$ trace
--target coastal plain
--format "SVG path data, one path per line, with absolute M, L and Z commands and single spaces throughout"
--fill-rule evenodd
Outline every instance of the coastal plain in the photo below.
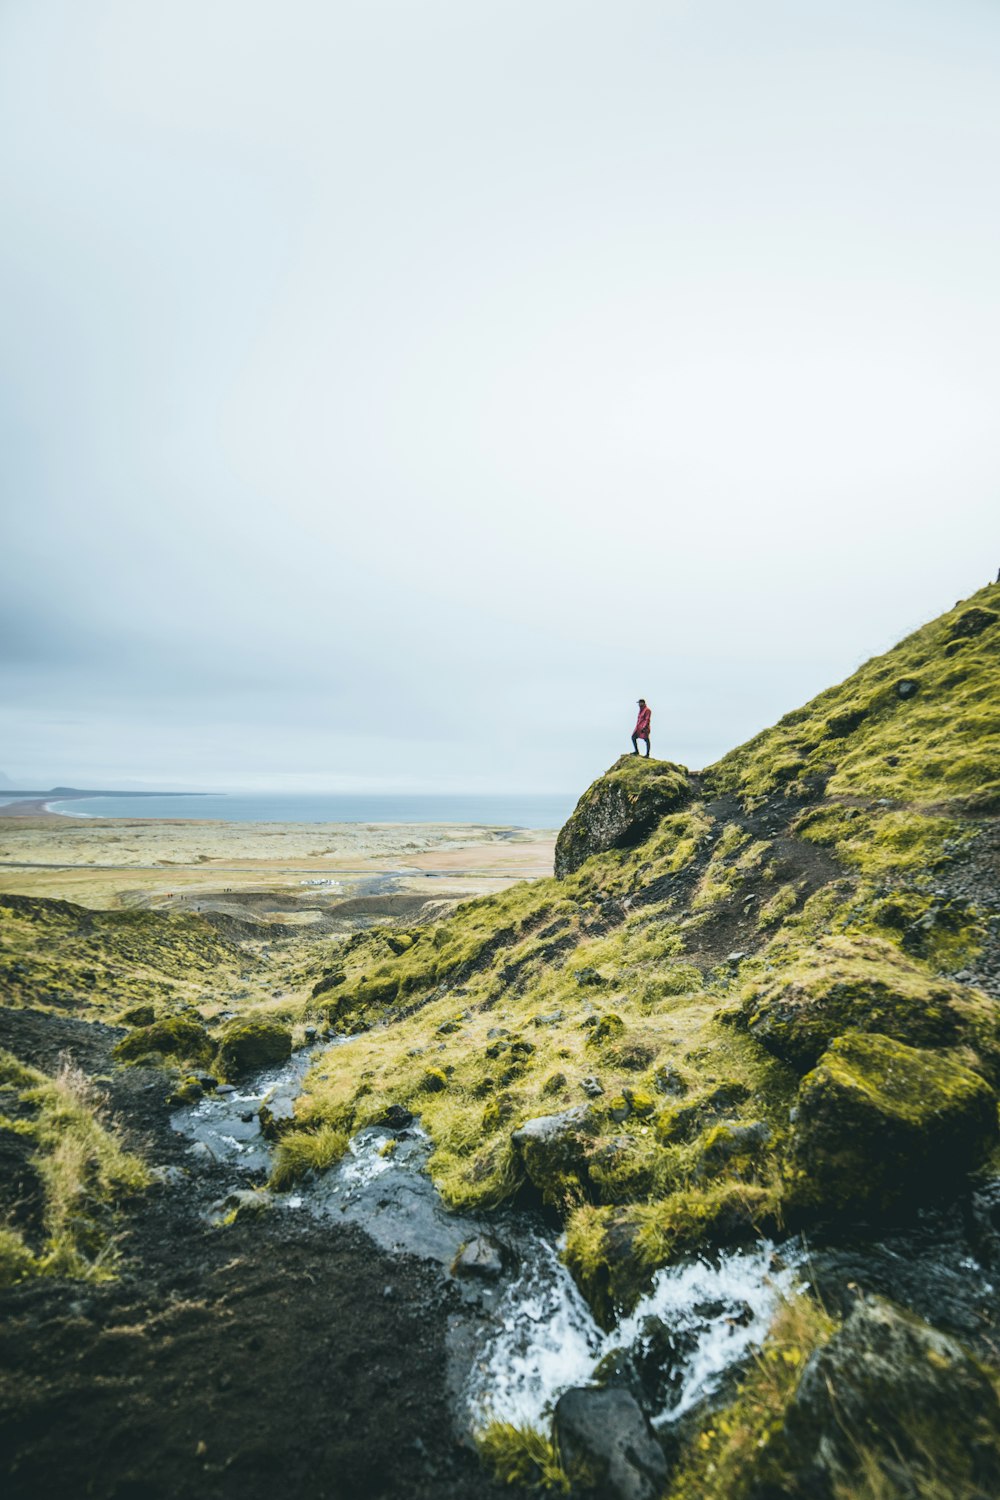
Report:
M 500 891 L 515 881 L 551 875 L 556 832 L 466 824 L 261 823 L 74 817 L 45 811 L 42 803 L 0 805 L 0 891 L 76 901 L 97 908 L 142 906 L 165 909 L 236 907 L 251 896 L 258 916 L 266 891 L 281 892 L 287 904 L 268 914 L 268 920 L 313 920 L 342 901 L 362 896 L 375 906 L 377 896 L 406 895 L 441 902 Z

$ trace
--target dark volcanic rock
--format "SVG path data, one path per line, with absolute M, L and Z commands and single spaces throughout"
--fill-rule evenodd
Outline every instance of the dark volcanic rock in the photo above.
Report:
M 494 1279 L 500 1276 L 503 1270 L 503 1258 L 501 1250 L 494 1241 L 480 1234 L 465 1244 L 456 1257 L 452 1268 L 455 1275 L 488 1279 Z
M 668 1475 L 665 1457 L 636 1399 L 620 1385 L 597 1388 L 574 1388 L 562 1394 L 555 1408 L 555 1433 L 563 1463 L 574 1485 L 574 1492 L 601 1496 L 603 1500 L 659 1500 Z
M 786 1415 L 779 1446 L 783 1451 L 787 1485 L 780 1493 L 824 1500 L 835 1493 L 856 1493 L 853 1483 L 866 1454 L 875 1458 L 892 1494 L 914 1495 L 932 1490 L 914 1487 L 915 1474 L 921 1474 L 929 1453 L 936 1472 L 934 1494 L 1000 1495 L 1000 1403 L 989 1375 L 958 1342 L 887 1301 L 866 1298 L 858 1303 L 840 1332 L 809 1361 Z M 754 1495 L 777 1491 L 753 1489 Z
M 555 875 L 560 878 L 575 871 L 591 856 L 611 849 L 632 847 L 646 837 L 665 814 L 683 807 L 692 797 L 692 782 L 686 769 L 673 763 L 625 755 L 584 793 L 558 837 L 555 854 Z

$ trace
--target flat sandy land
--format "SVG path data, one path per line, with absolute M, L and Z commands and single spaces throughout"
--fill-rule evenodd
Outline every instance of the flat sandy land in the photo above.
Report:
M 81 819 L 22 807 L 15 812 L 0 808 L 0 891 L 58 897 L 100 907 L 137 904 L 181 905 L 231 894 L 280 890 L 315 905 L 319 898 L 336 901 L 372 891 L 423 894 L 426 899 L 448 899 L 502 889 L 517 880 L 552 874 L 555 833 L 452 824 L 291 824 L 129 819 Z

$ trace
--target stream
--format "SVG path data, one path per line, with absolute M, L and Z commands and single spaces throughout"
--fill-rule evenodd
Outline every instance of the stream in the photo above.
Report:
M 801 1247 L 760 1244 L 752 1250 L 660 1270 L 648 1295 L 608 1333 L 598 1326 L 559 1255 L 551 1224 L 533 1210 L 502 1209 L 482 1216 L 449 1212 L 426 1170 L 432 1143 L 415 1119 L 399 1128 L 369 1127 L 355 1135 L 340 1163 L 273 1201 L 279 1211 L 359 1224 L 384 1250 L 437 1262 L 448 1275 L 454 1270 L 467 1315 L 452 1318 L 449 1333 L 453 1392 L 466 1428 L 476 1430 L 493 1420 L 544 1426 L 563 1390 L 592 1383 L 600 1366 L 602 1378 L 629 1379 L 656 1426 L 672 1423 L 719 1389 L 726 1375 L 765 1335 L 780 1299 L 795 1294 Z M 252 1081 L 174 1111 L 170 1124 L 192 1142 L 191 1153 L 232 1167 L 236 1188 L 268 1171 L 274 1146 L 261 1130 L 258 1112 L 263 1103 L 276 1116 L 289 1113 L 309 1066 L 321 1051 L 350 1042 L 347 1037 L 300 1051 L 284 1066 L 260 1073 Z
M 450 1316 L 448 1334 L 452 1394 L 463 1428 L 475 1432 L 493 1420 L 545 1427 L 562 1392 L 596 1382 L 624 1384 L 634 1393 L 656 1428 L 665 1429 L 721 1390 L 728 1376 L 763 1340 L 780 1302 L 811 1283 L 834 1306 L 863 1275 L 866 1288 L 883 1292 L 967 1339 L 997 1322 L 997 1293 L 987 1268 L 969 1252 L 968 1234 L 955 1213 L 939 1210 L 905 1233 L 809 1253 L 797 1239 L 661 1269 L 635 1309 L 607 1332 L 598 1326 L 559 1255 L 552 1224 L 538 1211 L 508 1208 L 480 1215 L 452 1213 L 445 1207 L 426 1168 L 433 1145 L 417 1120 L 403 1114 L 396 1127 L 376 1126 L 357 1132 L 339 1163 L 272 1201 L 276 1211 L 358 1224 L 385 1250 L 433 1261 L 455 1279 L 464 1311 Z M 273 1144 L 261 1131 L 258 1112 L 264 1103 L 276 1118 L 289 1118 L 306 1073 L 317 1054 L 352 1040 L 346 1036 L 298 1051 L 288 1063 L 174 1112 L 170 1124 L 191 1141 L 191 1153 L 232 1167 L 237 1194 L 270 1168 Z M 987 1218 L 1000 1234 L 1000 1205 L 995 1184 L 987 1186 Z

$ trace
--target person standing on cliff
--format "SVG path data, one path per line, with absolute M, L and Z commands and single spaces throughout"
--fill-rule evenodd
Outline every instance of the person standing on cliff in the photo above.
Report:
M 645 755 L 648 759 L 650 752 L 650 734 L 651 712 L 644 699 L 640 698 L 637 703 L 639 711 L 635 728 L 632 735 L 633 753 L 639 754 L 637 741 L 642 740 L 646 746 Z

